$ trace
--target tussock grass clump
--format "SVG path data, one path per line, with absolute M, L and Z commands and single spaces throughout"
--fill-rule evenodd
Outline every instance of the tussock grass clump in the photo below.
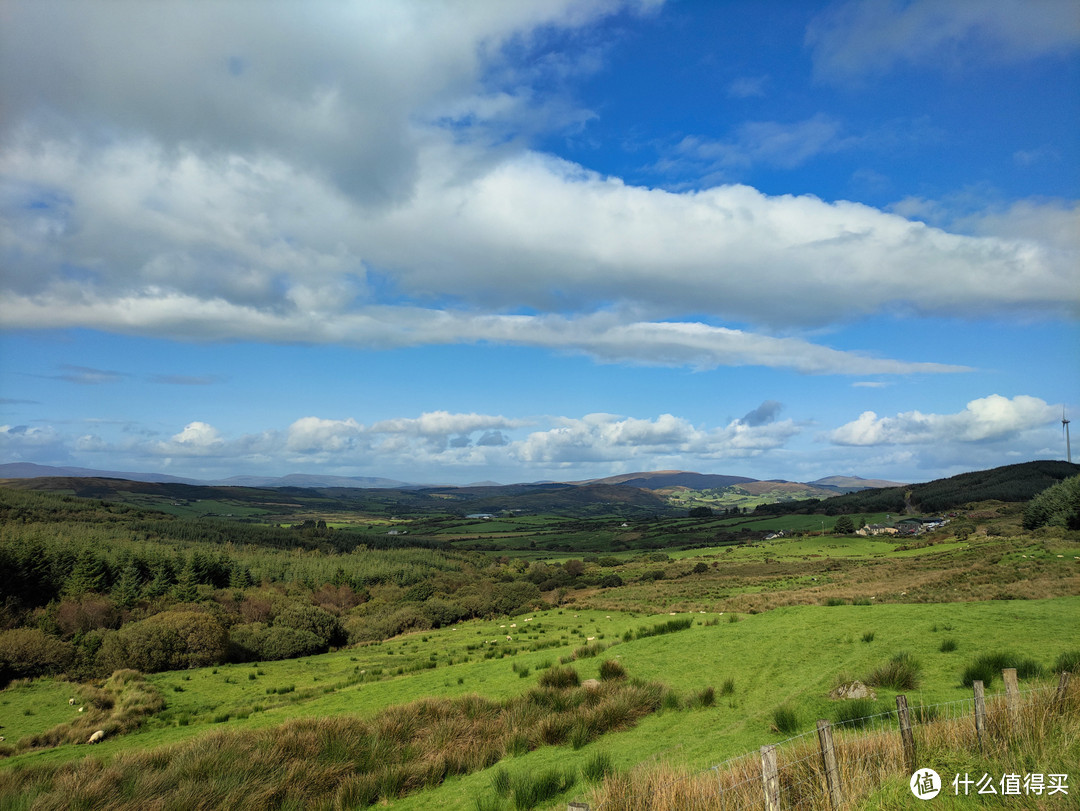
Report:
M 579 686 L 581 682 L 580 677 L 575 669 L 568 667 L 552 667 L 541 673 L 538 680 L 538 684 L 542 687 L 547 687 L 559 689 L 563 689 Z
M 894 655 L 889 661 L 870 672 L 863 680 L 867 684 L 874 687 L 882 687 L 900 691 L 916 689 L 920 680 L 921 663 L 909 653 L 901 652 Z
M 1073 673 L 1080 673 L 1080 649 L 1075 650 L 1066 651 L 1059 655 L 1055 661 L 1054 668 L 1054 673 L 1068 672 Z
M 778 733 L 789 735 L 793 735 L 798 731 L 799 725 L 799 717 L 797 711 L 792 707 L 784 705 L 773 710 L 773 726 Z
M 1021 657 L 1012 652 L 991 652 L 978 655 L 970 664 L 966 666 L 961 675 L 961 682 L 964 686 L 971 687 L 974 681 L 981 680 L 985 688 L 989 688 L 994 681 L 1002 678 L 1002 670 L 1008 668 L 1015 668 L 1019 679 L 1039 678 L 1045 675 L 1045 668 L 1034 659 Z
M 17 749 L 23 751 L 30 749 L 56 746 L 67 743 L 85 743 L 96 730 L 103 730 L 107 738 L 136 729 L 151 715 L 165 709 L 165 701 L 161 693 L 137 671 L 126 669 L 117 671 L 99 688 L 87 685 L 79 685 L 74 689 L 87 711 L 70 722 L 59 725 L 39 734 L 25 737 L 18 742 Z
M 693 694 L 688 700 L 687 707 L 711 707 L 715 705 L 716 695 L 715 687 L 708 686 Z
M 634 634 L 634 639 L 641 639 L 685 630 L 691 627 L 693 623 L 693 617 L 671 619 L 648 628 L 638 628 Z
M 862 641 L 865 643 L 870 643 L 874 640 L 875 636 L 875 632 L 871 630 L 866 632 L 862 635 Z
M 601 681 L 621 680 L 627 678 L 626 670 L 620 662 L 616 660 L 605 660 L 600 667 L 599 674 Z
M 734 694 L 735 690 L 735 679 L 732 677 L 728 677 L 722 684 L 720 694 L 722 696 L 729 696 Z
M 572 668 L 552 668 L 548 686 L 535 687 L 523 695 L 497 702 L 474 694 L 453 699 L 428 698 L 387 709 L 367 720 L 352 716 L 297 719 L 273 728 L 211 732 L 172 747 L 124 752 L 105 765 L 93 757 L 61 765 L 44 765 L 0 772 L 0 807 L 9 807 L 17 797 L 32 796 L 45 807 L 109 808 L 124 811 L 153 807 L 205 807 L 239 809 L 364 807 L 441 784 L 447 777 L 472 773 L 492 766 L 508 754 L 523 754 L 544 744 L 569 743 L 579 749 L 607 732 L 628 728 L 661 706 L 664 686 L 618 679 L 590 687 L 577 686 L 578 676 Z M 507 796 L 515 807 L 530 808 L 568 789 L 577 780 L 576 771 L 513 776 Z M 115 703 L 118 709 L 126 702 L 122 692 Z M 127 687 L 136 687 L 142 682 L 132 678 Z
M 598 783 L 606 777 L 614 773 L 614 769 L 610 755 L 605 752 L 595 752 L 582 766 L 582 775 L 585 780 L 592 783 Z
M 843 725 L 849 728 L 862 728 L 870 724 L 877 713 L 876 705 L 872 699 L 851 699 L 839 702 L 836 706 L 834 717 L 834 722 L 838 725 Z
M 953 652 L 957 649 L 957 643 L 955 639 L 947 638 L 940 643 L 939 651 L 944 653 Z

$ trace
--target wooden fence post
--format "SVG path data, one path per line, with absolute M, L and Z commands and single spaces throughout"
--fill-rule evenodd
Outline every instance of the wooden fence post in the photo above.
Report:
M 914 773 L 916 766 L 916 752 L 907 699 L 905 695 L 896 695 L 896 702 L 906 768 L 909 773 Z
M 1065 698 L 1070 677 L 1069 671 L 1062 671 L 1059 678 L 1059 682 L 1056 694 L 1056 701 L 1061 702 Z
M 1005 684 L 1007 705 L 1010 727 L 1011 731 L 1015 732 L 1018 728 L 1019 720 L 1019 707 L 1020 699 L 1016 669 L 1014 668 L 1006 668 L 1002 670 L 1003 679 Z
M 831 807 L 836 811 L 841 807 L 842 799 L 838 768 L 831 730 L 831 724 L 826 720 L 818 720 L 817 727 L 819 743 Z
M 973 684 L 974 698 L 975 720 L 976 731 L 980 749 L 982 752 L 986 725 L 986 713 L 984 691 L 984 686 L 982 680 L 975 680 Z
M 765 811 L 780 811 L 780 790 L 777 763 L 777 746 L 767 745 L 760 748 L 760 752 L 762 760 L 762 777 L 765 800 Z

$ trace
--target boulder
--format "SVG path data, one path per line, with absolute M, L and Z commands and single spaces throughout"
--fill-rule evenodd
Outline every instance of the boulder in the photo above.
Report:
M 876 699 L 876 693 L 869 687 L 861 682 L 856 680 L 839 686 L 830 693 L 830 698 L 843 700 L 856 699 Z

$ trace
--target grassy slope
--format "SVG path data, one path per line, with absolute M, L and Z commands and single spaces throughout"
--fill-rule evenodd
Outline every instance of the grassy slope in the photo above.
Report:
M 566 746 L 546 748 L 506 762 L 510 771 L 575 766 L 599 748 L 609 752 L 621 769 L 659 755 L 700 769 L 782 737 L 770 731 L 772 709 L 784 702 L 797 707 L 805 729 L 832 712 L 826 694 L 842 672 L 859 676 L 903 649 L 916 655 L 924 664 L 922 686 L 908 698 L 933 703 L 966 697 L 967 691 L 959 685 L 959 672 L 976 652 L 1009 649 L 1049 665 L 1057 654 L 1071 646 L 1080 612 L 1080 597 L 1041 601 L 1002 601 L 946 605 L 795 606 L 707 626 L 700 624 L 716 615 L 695 615 L 699 622 L 687 631 L 620 644 L 600 656 L 576 664 L 583 677 L 595 677 L 603 657 L 618 657 L 633 676 L 665 682 L 683 694 L 733 678 L 736 692 L 709 709 L 670 711 L 645 719 L 636 729 L 609 736 L 576 752 Z M 430 632 L 385 643 L 307 659 L 258 665 L 264 674 L 249 681 L 250 664 L 162 674 L 152 677 L 171 705 L 161 721 L 175 724 L 183 713 L 192 717 L 190 726 L 159 726 L 152 721 L 144 731 L 100 744 L 93 753 L 103 757 L 130 747 L 145 748 L 188 739 L 208 730 L 254 728 L 296 717 L 354 713 L 367 716 L 384 707 L 432 694 L 451 696 L 474 691 L 495 698 L 519 693 L 533 683 L 539 664 L 557 660 L 590 636 L 604 635 L 603 642 L 613 642 L 625 630 L 667 620 L 667 615 L 648 617 L 568 610 L 539 613 L 528 626 L 518 617 L 518 629 L 500 628 L 505 622 L 464 623 L 456 629 Z M 437 656 L 464 654 L 464 644 L 517 632 L 533 636 L 512 646 L 519 649 L 548 637 L 568 640 L 564 647 L 445 666 L 383 681 L 333 688 L 360 669 Z M 487 788 L 491 770 L 454 780 L 439 789 L 393 803 L 400 808 L 466 808 Z M 67 712 L 66 692 L 38 684 L 6 691 L 5 719 L 48 700 Z M 89 752 L 81 747 L 65 746 L 52 751 L 15 756 L 0 766 L 78 758 Z M 254 700 L 267 706 L 243 719 L 214 724 L 213 716 L 249 708 Z M 294 684 L 296 692 L 268 698 L 265 688 Z M 937 650 L 945 637 L 957 640 L 958 651 L 943 654 Z M 522 680 L 511 668 L 513 663 L 533 667 L 530 677 Z M 892 706 L 892 691 L 878 691 L 882 707 Z M 876 635 L 870 644 L 860 641 L 869 629 Z

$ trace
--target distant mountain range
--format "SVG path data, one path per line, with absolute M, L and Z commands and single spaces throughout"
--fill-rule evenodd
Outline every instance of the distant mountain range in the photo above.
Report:
M 324 488 L 402 489 L 428 488 L 433 485 L 409 483 L 391 479 L 374 477 L 348 477 L 314 474 L 291 474 L 279 477 L 259 476 L 237 476 L 216 480 L 199 480 L 156 473 L 96 470 L 76 467 L 59 467 L 20 462 L 0 464 L 0 479 L 16 479 L 54 477 L 77 478 L 111 478 L 142 482 L 187 484 L 201 486 Z M 904 483 L 850 476 L 833 476 L 806 483 L 773 480 L 763 481 L 741 476 L 697 473 L 688 471 L 667 470 L 631 473 L 596 479 L 560 483 L 578 485 L 620 485 L 654 491 L 681 489 L 696 490 L 720 489 L 736 485 L 754 494 L 766 485 L 769 492 L 782 489 L 808 497 L 822 497 L 874 488 L 903 486 Z M 493 482 L 483 482 L 462 487 L 501 486 Z

